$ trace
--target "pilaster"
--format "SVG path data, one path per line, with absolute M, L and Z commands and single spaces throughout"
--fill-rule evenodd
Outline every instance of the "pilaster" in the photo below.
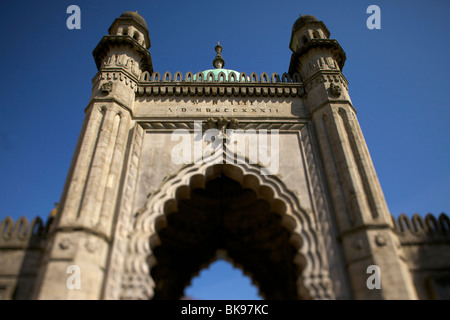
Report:
M 326 27 L 314 17 L 301 18 L 295 23 L 291 45 L 293 52 L 290 68 L 290 73 L 296 72 L 300 73 L 304 83 L 307 103 L 315 130 L 332 203 L 339 230 L 339 237 L 342 244 L 355 299 L 415 299 L 416 295 L 411 276 L 407 267 L 398 237 L 393 231 L 392 221 L 364 138 L 356 116 L 356 112 L 349 96 L 347 82 L 341 71 L 345 61 L 345 54 L 336 40 L 328 39 Z M 367 280 L 371 274 L 367 268 L 373 265 L 378 266 L 381 285 L 380 289 L 368 289 Z M 321 39 L 307 38 L 315 32 Z
M 93 81 L 91 98 L 86 110 L 86 115 L 61 199 L 56 220 L 50 232 L 48 244 L 41 268 L 35 297 L 39 299 L 101 299 L 110 248 L 112 241 L 117 209 L 120 200 L 119 193 L 129 137 L 132 126 L 132 113 L 138 79 L 143 71 L 152 71 L 150 55 L 147 50 L 150 45 L 145 22 L 134 13 L 126 13 L 115 21 L 110 29 L 110 35 L 103 37 L 93 53 L 99 71 Z M 72 288 L 68 282 L 74 269 L 79 279 L 81 288 Z M 126 28 L 128 34 L 122 34 Z

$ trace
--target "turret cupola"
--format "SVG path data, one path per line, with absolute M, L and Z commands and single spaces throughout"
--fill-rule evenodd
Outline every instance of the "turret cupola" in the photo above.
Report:
M 291 74 L 298 72 L 304 76 L 304 71 L 301 65 L 305 62 L 303 58 L 316 49 L 320 51 L 324 50 L 331 54 L 331 58 L 334 58 L 341 71 L 346 59 L 345 53 L 337 41 L 333 39 L 329 39 L 330 33 L 324 23 L 313 16 L 309 15 L 300 15 L 293 25 L 290 43 L 289 47 L 293 53 L 290 65 L 289 72 Z
M 153 68 L 149 49 L 151 45 L 147 24 L 142 16 L 136 12 L 128 11 L 123 13 L 120 17 L 116 18 L 108 30 L 109 35 L 104 36 L 94 50 L 93 54 L 98 70 L 105 64 L 110 65 L 111 59 L 116 59 L 116 66 L 131 64 L 133 61 L 127 62 L 130 57 L 138 64 L 134 66 L 140 69 L 137 75 L 144 71 L 153 72 Z M 129 49 L 124 51 L 124 47 Z M 124 54 L 118 54 L 119 51 Z
M 142 46 L 147 49 L 149 49 L 151 45 L 149 35 L 148 28 L 146 23 L 143 17 L 136 12 L 128 11 L 123 13 L 120 17 L 116 19 L 108 30 L 110 35 L 129 36 L 138 42 Z

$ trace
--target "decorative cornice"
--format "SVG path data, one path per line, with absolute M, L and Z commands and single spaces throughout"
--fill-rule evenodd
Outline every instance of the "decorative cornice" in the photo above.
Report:
M 138 83 L 137 77 L 132 74 L 125 69 L 121 68 L 110 68 L 108 69 L 103 71 L 99 71 L 92 81 L 92 85 L 96 85 L 98 81 L 105 80 L 109 81 L 112 80 L 116 80 L 126 83 L 124 84 L 131 87 L 129 88 L 136 90 Z
M 276 85 L 272 86 L 245 85 L 241 84 L 236 85 L 218 84 L 191 84 L 159 83 L 157 84 L 150 84 L 138 87 L 138 95 L 141 96 L 147 95 L 148 96 L 189 96 L 243 96 L 284 97 L 292 97 L 303 96 L 304 92 L 303 88 Z
M 188 71 L 183 78 L 182 72 L 176 72 L 173 77 L 170 72 L 165 72 L 161 78 L 161 73 L 155 72 L 151 76 L 149 72 L 142 72 L 137 92 L 139 96 L 147 95 L 148 96 L 196 96 L 251 96 L 290 97 L 302 96 L 304 92 L 303 84 L 299 75 L 295 74 L 292 78 L 289 74 L 285 73 L 280 77 L 278 73 L 274 73 L 269 77 L 268 73 L 263 73 L 259 76 L 255 73 L 246 74 L 242 73 L 238 76 L 233 72 L 226 76 L 222 71 L 216 78 L 211 72 L 205 75 L 201 72 L 194 74 Z
M 339 66 L 341 71 L 346 61 L 346 55 L 344 51 L 336 39 L 312 39 L 294 53 L 292 55 L 289 69 L 289 73 L 292 74 L 298 70 L 299 65 L 301 65 L 301 60 L 300 62 L 301 57 L 307 54 L 311 50 L 316 48 L 323 49 L 331 50 L 335 59 Z
M 44 247 L 44 242 L 49 232 L 50 226 L 54 219 L 50 218 L 45 225 L 39 217 L 34 218 L 31 222 L 25 217 L 19 218 L 15 224 L 11 217 L 7 217 L 0 222 L 0 248 L 19 248 L 40 247 Z
M 317 73 L 312 76 L 304 83 L 306 91 L 309 92 L 309 91 L 322 83 L 324 83 L 328 82 L 331 84 L 341 83 L 342 84 L 344 88 L 348 90 L 348 82 L 345 77 L 344 77 L 340 71 L 318 71 Z
M 430 243 L 437 242 L 450 244 L 450 219 L 446 214 L 442 213 L 437 218 L 431 214 L 427 214 L 423 219 L 419 214 L 415 214 L 410 218 L 403 214 L 399 215 L 396 221 L 392 216 L 392 221 L 394 226 L 394 230 L 399 236 L 402 245 L 408 245 Z
M 297 131 L 301 129 L 306 124 L 303 122 L 265 122 L 247 121 L 237 120 L 233 118 L 228 119 L 221 117 L 217 118 L 209 118 L 205 119 L 205 124 L 204 128 L 207 129 L 212 126 L 207 125 L 212 123 L 217 124 L 225 122 L 227 123 L 232 123 L 233 129 L 244 129 L 242 130 L 253 129 L 257 130 L 264 129 L 270 130 L 273 129 L 277 129 L 281 132 L 286 131 Z M 148 130 L 166 130 L 185 129 L 190 131 L 194 131 L 194 120 L 185 121 L 157 121 L 139 122 L 143 129 Z M 230 122 L 226 122 L 227 120 Z
M 136 40 L 129 36 L 119 36 L 107 35 L 102 38 L 92 53 L 96 63 L 97 69 L 101 70 L 100 69 L 105 58 L 106 58 L 111 47 L 116 46 L 124 46 L 130 48 L 136 52 L 141 56 L 141 69 L 144 71 L 153 72 L 153 68 L 152 63 L 150 52 L 140 45 Z

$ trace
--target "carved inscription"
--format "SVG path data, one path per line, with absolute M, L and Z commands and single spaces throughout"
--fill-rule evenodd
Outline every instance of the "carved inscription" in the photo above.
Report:
M 221 113 L 219 114 L 228 113 L 261 113 L 278 114 L 280 109 L 274 108 L 244 107 L 168 107 L 167 110 L 170 113 Z

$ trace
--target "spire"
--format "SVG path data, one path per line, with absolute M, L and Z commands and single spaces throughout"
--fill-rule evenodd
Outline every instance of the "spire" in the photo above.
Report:
M 217 69 L 221 69 L 224 67 L 225 63 L 225 62 L 221 55 L 222 49 L 223 49 L 219 41 L 218 43 L 215 47 L 216 55 L 215 59 L 213 61 L 213 66 Z

